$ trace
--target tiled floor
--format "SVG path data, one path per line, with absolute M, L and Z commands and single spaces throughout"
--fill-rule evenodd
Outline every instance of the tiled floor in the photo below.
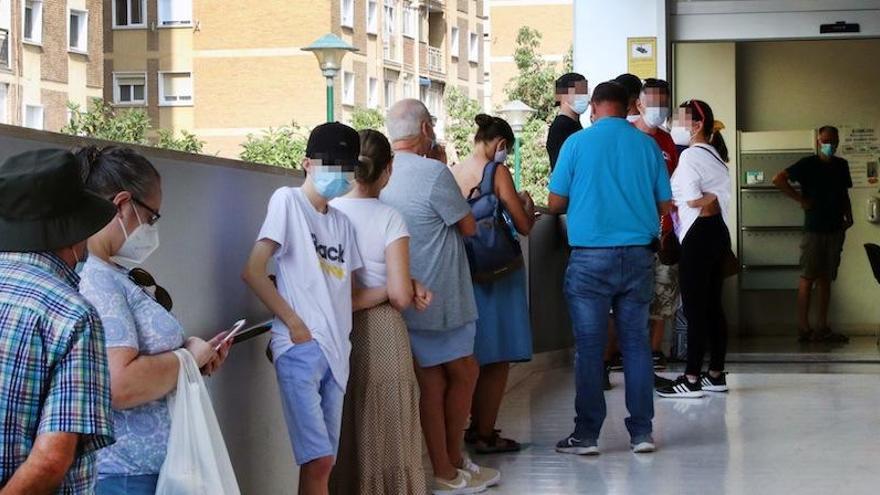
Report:
M 520 494 L 630 494 L 637 495 L 686 494 L 875 495 L 880 493 L 880 379 L 876 365 L 836 365 L 849 374 L 798 374 L 790 367 L 782 373 L 774 372 L 775 365 L 765 365 L 760 373 L 742 372 L 730 375 L 731 393 L 694 401 L 660 399 L 656 400 L 655 438 L 660 449 L 656 454 L 635 456 L 628 449 L 628 437 L 623 422 L 625 417 L 623 375 L 614 375 L 615 389 L 607 393 L 609 415 L 599 442 L 603 453 L 595 459 L 554 453 L 553 445 L 571 431 L 573 410 L 573 377 L 570 368 L 535 373 L 507 394 L 499 423 L 504 434 L 527 444 L 521 453 L 478 457 L 477 461 L 503 470 L 503 484 L 487 493 Z M 823 371 L 838 371 L 832 367 Z

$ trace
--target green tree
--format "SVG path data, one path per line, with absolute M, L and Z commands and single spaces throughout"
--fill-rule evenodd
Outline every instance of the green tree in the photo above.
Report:
M 558 76 L 556 66 L 544 60 L 539 51 L 542 38 L 541 32 L 524 25 L 518 32 L 514 54 L 514 59 L 519 73 L 505 85 L 505 92 L 509 101 L 520 100 L 536 110 L 534 117 L 546 121 L 554 114 L 555 100 L 555 80 Z
M 385 117 L 383 113 L 377 109 L 369 108 L 355 107 L 352 113 L 350 121 L 351 126 L 358 131 L 369 129 L 380 131 L 383 130 L 385 123 Z
M 548 186 L 550 174 L 550 165 L 545 146 L 548 127 L 544 121 L 538 118 L 531 118 L 524 127 L 521 136 L 521 161 L 522 165 L 521 188 L 529 193 L 537 205 L 546 205 L 548 200 Z
M 292 121 L 290 125 L 277 128 L 270 128 L 259 135 L 249 134 L 245 143 L 241 145 L 243 149 L 240 155 L 241 160 L 294 169 L 300 169 L 305 153 L 309 130 Z
M 99 98 L 91 100 L 91 109 L 83 109 L 77 104 L 69 103 L 70 115 L 69 123 L 62 128 L 61 132 L 73 135 L 132 144 L 148 145 L 147 133 L 150 128 L 150 119 L 144 111 L 139 109 L 117 110 Z
M 476 130 L 475 117 L 482 111 L 479 102 L 470 98 L 461 90 L 454 86 L 448 86 L 444 96 L 447 115 L 445 127 L 445 133 L 447 140 L 453 147 L 460 161 L 471 154 L 473 144 L 473 140 Z
M 166 129 L 160 129 L 158 132 L 158 138 L 157 147 L 167 149 L 190 153 L 201 154 L 204 146 L 204 141 L 200 140 L 193 134 L 183 130 L 179 138 L 174 135 L 173 131 Z

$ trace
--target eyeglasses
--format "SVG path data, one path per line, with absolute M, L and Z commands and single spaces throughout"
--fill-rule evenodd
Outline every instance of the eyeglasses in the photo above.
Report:
M 167 311 L 171 311 L 173 306 L 173 302 L 170 295 L 167 290 L 157 284 L 152 275 L 142 268 L 134 268 L 127 273 L 130 280 L 140 287 L 145 288 L 154 288 L 153 296 L 157 303 Z
M 132 195 L 132 200 L 138 205 L 150 212 L 151 216 L 147 221 L 148 225 L 153 225 L 159 221 L 161 217 L 160 213 L 150 207 L 140 200 L 133 196 Z

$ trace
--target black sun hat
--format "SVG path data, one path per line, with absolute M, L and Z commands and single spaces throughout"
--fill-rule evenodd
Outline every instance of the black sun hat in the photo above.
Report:
M 0 251 L 25 252 L 47 251 L 73 245 L 86 239 L 109 223 L 116 214 L 116 208 L 112 203 L 86 190 L 80 172 L 80 167 L 74 155 L 68 151 L 57 149 L 41 149 L 12 156 L 0 165 Z

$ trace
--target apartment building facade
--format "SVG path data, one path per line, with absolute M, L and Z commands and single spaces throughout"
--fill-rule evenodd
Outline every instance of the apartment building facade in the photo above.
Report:
M 102 76 L 103 44 L 101 23 L 103 6 L 102 0 L 0 0 L 0 123 L 56 131 L 60 130 L 68 121 L 68 101 L 85 106 L 91 98 L 102 97 Z
M 104 34 L 105 38 L 104 95 L 114 106 L 144 108 L 157 128 L 191 131 L 206 142 L 205 151 L 236 158 L 247 135 L 293 122 L 309 128 L 325 120 L 325 82 L 313 55 L 300 49 L 330 31 L 359 49 L 347 56 L 335 81 L 335 119 L 346 122 L 357 107 L 382 109 L 404 97 L 421 98 L 443 124 L 443 93 L 448 85 L 457 85 L 473 99 L 483 98 L 484 58 L 482 0 L 432 0 L 417 2 L 398 0 L 241 0 L 231 3 L 208 0 L 105 0 Z
M 486 94 L 485 106 L 490 109 L 502 106 L 506 101 L 504 89 L 508 81 L 517 75 L 518 70 L 514 61 L 517 33 L 524 25 L 541 32 L 542 40 L 540 51 L 545 60 L 560 64 L 572 48 L 573 32 L 573 0 L 487 0 L 490 23 L 489 35 L 487 37 L 487 71 Z

